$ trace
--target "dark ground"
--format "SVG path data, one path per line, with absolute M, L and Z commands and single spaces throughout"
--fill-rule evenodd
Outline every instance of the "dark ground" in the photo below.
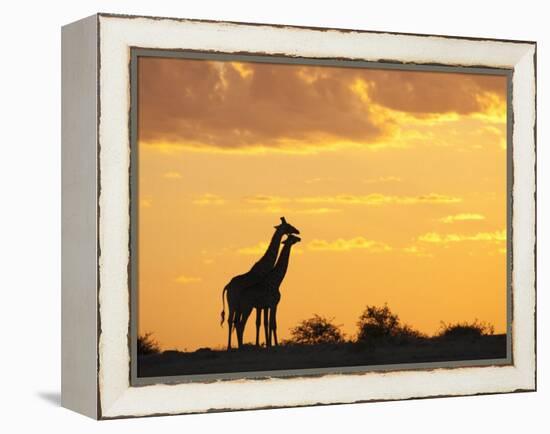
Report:
M 235 349 L 229 352 L 222 350 L 200 349 L 194 352 L 166 351 L 160 354 L 142 355 L 138 357 L 138 377 L 147 377 L 241 372 L 355 366 L 471 360 L 497 359 L 506 357 L 506 335 L 493 335 L 474 338 L 466 337 L 455 339 L 429 338 L 406 343 L 388 343 L 373 345 L 347 342 L 339 344 L 309 345 L 284 345 L 269 349 L 247 346 L 239 351 Z

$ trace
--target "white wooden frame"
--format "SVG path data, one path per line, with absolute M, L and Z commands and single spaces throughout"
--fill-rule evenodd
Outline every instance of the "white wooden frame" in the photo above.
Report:
M 535 306 L 536 302 L 535 275 L 536 234 L 535 207 L 536 44 L 525 42 L 351 31 L 124 16 L 99 14 L 63 27 L 63 241 L 62 402 L 64 406 L 98 419 L 137 416 L 371 401 L 536 390 Z M 316 58 L 339 58 L 421 64 L 513 68 L 513 163 L 514 173 L 512 223 L 514 254 L 512 267 L 513 325 L 512 365 L 344 374 L 309 377 L 231 380 L 131 387 L 128 338 L 130 314 L 128 265 L 129 261 L 129 164 L 130 47 L 211 51 L 227 53 L 242 52 Z

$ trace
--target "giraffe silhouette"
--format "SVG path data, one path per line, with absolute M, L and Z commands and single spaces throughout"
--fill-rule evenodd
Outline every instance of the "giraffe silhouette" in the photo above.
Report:
M 283 235 L 300 234 L 299 230 L 287 222 L 285 218 L 281 217 L 281 223 L 275 227 L 275 231 L 267 248 L 264 254 L 253 266 L 247 273 L 233 277 L 230 281 L 224 288 L 222 292 L 222 301 L 223 309 L 221 313 L 221 326 L 225 319 L 225 300 L 224 295 L 226 292 L 229 313 L 227 318 L 228 328 L 228 340 L 227 349 L 231 350 L 231 338 L 233 329 L 237 323 L 236 308 L 240 303 L 240 295 L 243 289 L 250 287 L 261 281 L 273 268 L 277 259 L 278 252 Z M 237 329 L 237 336 L 239 345 L 242 345 L 242 337 Z M 258 330 L 256 340 L 259 341 Z
M 263 310 L 264 328 L 266 347 L 270 347 L 273 337 L 275 345 L 278 345 L 276 329 L 277 329 L 276 318 L 277 307 L 281 297 L 280 290 L 280 286 L 285 277 L 288 267 L 291 249 L 293 245 L 301 241 L 300 237 L 290 234 L 283 242 L 283 247 L 276 263 L 272 271 L 266 275 L 264 279 L 256 284 L 246 288 L 241 292 L 240 301 L 237 307 L 237 316 L 238 322 L 236 326 L 239 338 L 242 338 L 248 317 L 254 308 L 257 310 L 256 323 L 256 329 L 257 337 L 259 332 L 261 313 Z M 238 343 L 242 346 L 242 341 Z M 258 337 L 256 343 L 258 346 Z

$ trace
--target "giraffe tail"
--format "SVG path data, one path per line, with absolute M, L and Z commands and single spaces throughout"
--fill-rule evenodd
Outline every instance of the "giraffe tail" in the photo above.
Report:
M 225 301 L 224 294 L 225 294 L 227 290 L 227 286 L 223 288 L 222 295 L 222 306 L 221 319 L 220 326 L 224 327 L 223 326 L 223 325 L 225 318 Z

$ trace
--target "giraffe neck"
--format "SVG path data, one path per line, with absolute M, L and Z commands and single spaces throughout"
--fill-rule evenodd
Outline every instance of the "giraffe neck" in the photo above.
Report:
M 273 271 L 274 282 L 277 286 L 281 283 L 285 276 L 288 268 L 289 258 L 292 245 L 290 244 L 285 244 L 282 249 L 279 257 Z
M 265 274 L 272 270 L 275 264 L 279 250 L 279 248 L 283 234 L 279 229 L 276 229 L 273 235 L 266 251 L 262 257 L 255 263 L 251 270 L 253 272 Z

